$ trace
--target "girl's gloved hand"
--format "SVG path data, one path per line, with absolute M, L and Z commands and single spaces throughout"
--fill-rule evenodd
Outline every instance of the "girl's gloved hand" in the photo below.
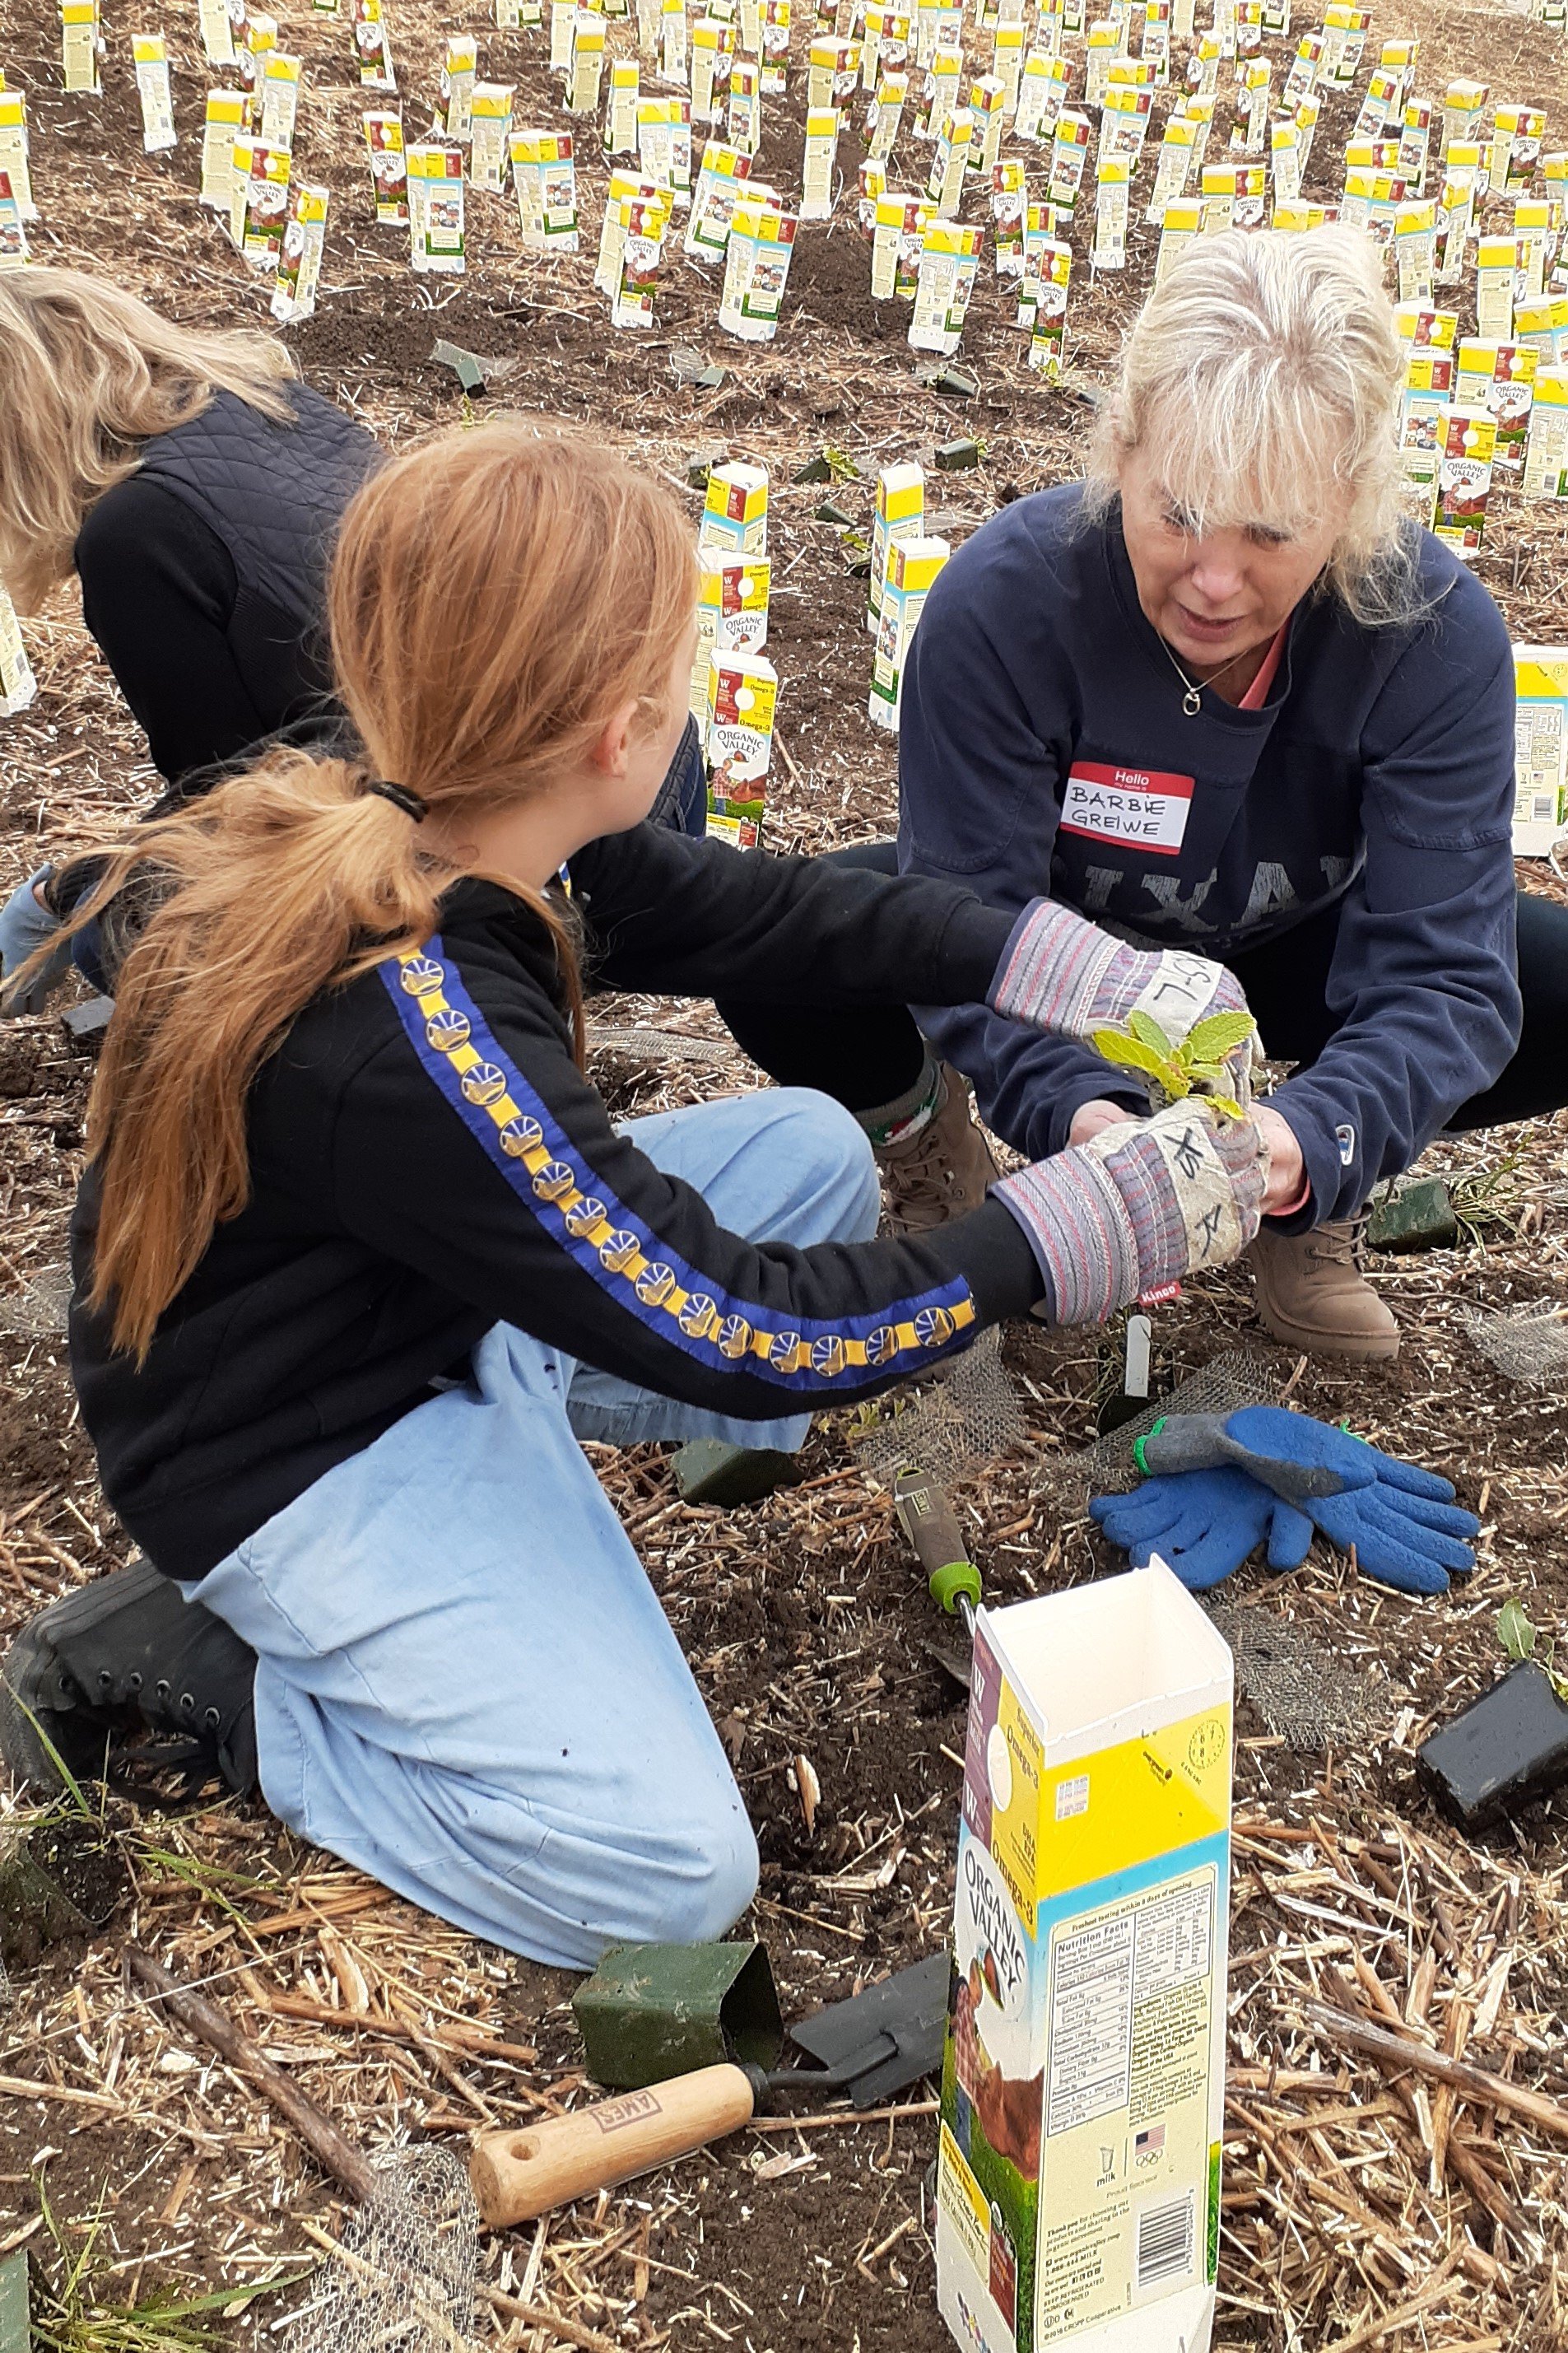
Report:
M 1225 1581 L 1266 1541 L 1269 1566 L 1277 1570 L 1294 1569 L 1304 1560 L 1314 1531 L 1310 1519 L 1244 1472 L 1228 1467 L 1151 1478 L 1133 1493 L 1094 1498 L 1088 1508 L 1112 1544 L 1128 1552 L 1133 1567 L 1144 1567 L 1156 1553 L 1190 1590 L 1206 1590 Z
M 1225 966 L 1186 950 L 1143 951 L 1121 942 L 1065 905 L 1042 898 L 1029 902 L 1017 921 L 996 972 L 987 1001 L 994 1011 L 1088 1043 L 1097 1029 L 1124 1024 L 1131 1011 L 1143 1011 L 1154 1019 L 1174 1046 L 1199 1022 L 1217 1013 L 1248 1011 L 1241 986 Z
M 1047 1283 L 1047 1320 L 1058 1325 L 1103 1322 L 1113 1311 L 1194 1271 L 1233 1261 L 1258 1232 L 1265 1168 L 1262 1142 L 1251 1121 L 1223 1119 L 1194 1097 L 1149 1118 L 1109 1126 L 1088 1142 L 1017 1172 L 990 1188 L 1025 1229 Z
M 23 990 L 16 993 L 9 985 L 22 965 L 60 930 L 59 919 L 37 897 L 37 887 L 48 881 L 53 870 L 48 865 L 38 870 L 15 891 L 0 913 L 0 1017 L 39 1013 L 71 965 L 70 944 L 65 942 L 31 977 Z

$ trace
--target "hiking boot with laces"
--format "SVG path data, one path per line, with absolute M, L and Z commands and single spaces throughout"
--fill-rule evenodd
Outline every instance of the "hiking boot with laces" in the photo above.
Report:
M 1255 1274 L 1258 1312 L 1268 1333 L 1284 1345 L 1310 1353 L 1363 1361 L 1393 1361 L 1400 1350 L 1397 1320 L 1360 1271 L 1360 1246 L 1364 1219 L 1325 1225 L 1290 1236 L 1262 1227 L 1247 1254 Z
M 213 1612 L 184 1600 L 179 1587 L 141 1558 L 50 1605 L 24 1627 L 0 1668 L 0 1755 L 18 1780 L 45 1789 L 62 1787 L 61 1765 L 75 1778 L 100 1779 L 139 1804 L 186 1803 L 215 1779 L 242 1796 L 258 1786 L 253 1702 L 256 1654 Z
M 889 1223 L 895 1231 L 911 1233 L 930 1230 L 983 1205 L 987 1187 L 1001 1176 L 981 1130 L 971 1115 L 972 1098 L 968 1081 L 954 1067 L 942 1064 L 937 1104 L 929 1121 L 911 1134 L 875 1148 L 883 1178 Z

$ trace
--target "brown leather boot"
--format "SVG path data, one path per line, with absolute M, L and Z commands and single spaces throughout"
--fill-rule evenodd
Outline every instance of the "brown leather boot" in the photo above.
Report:
M 973 1116 L 970 1082 L 959 1071 L 944 1063 L 941 1067 L 941 1088 L 935 1111 L 927 1123 L 911 1135 L 875 1149 L 883 1177 L 889 1223 L 896 1231 L 912 1233 L 930 1230 L 982 1205 L 987 1187 L 1001 1174 Z
M 1400 1333 L 1394 1316 L 1367 1282 L 1359 1266 L 1362 1221 L 1352 1219 L 1290 1236 L 1263 1227 L 1247 1253 L 1255 1275 L 1258 1311 L 1267 1331 L 1282 1345 L 1314 1354 L 1366 1361 L 1390 1361 L 1398 1356 Z

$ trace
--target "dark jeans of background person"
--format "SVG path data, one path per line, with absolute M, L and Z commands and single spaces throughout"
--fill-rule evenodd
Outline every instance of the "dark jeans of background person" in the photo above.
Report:
M 817 1007 L 786 1007 L 726 999 L 718 1008 L 735 1039 L 757 1064 L 780 1084 L 814 1087 L 861 1113 L 894 1102 L 915 1085 L 923 1064 L 924 1041 L 906 1008 L 865 1008 L 850 1013 Z M 1568 1103 L 1568 906 L 1523 892 L 1518 899 L 1518 973 L 1523 1004 L 1522 1035 L 1515 1056 L 1495 1084 L 1457 1111 L 1447 1124 L 1452 1132 L 1480 1129 L 1552 1113 Z M 1337 1028 L 1324 999 L 1340 921 L 1336 906 L 1231 959 L 1271 1058 L 1304 1064 L 1314 1060 Z M 828 854 L 840 862 L 891 874 L 898 871 L 895 843 L 860 844 Z

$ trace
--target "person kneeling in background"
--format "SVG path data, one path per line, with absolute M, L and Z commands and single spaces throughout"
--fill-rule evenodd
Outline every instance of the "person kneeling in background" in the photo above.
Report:
M 751 1900 L 756 1847 L 726 1756 L 639 1562 L 577 1442 L 708 1437 L 798 1448 L 816 1404 L 859 1399 L 952 1356 L 989 1324 L 1039 1307 L 1055 1323 L 1094 1322 L 1187 1271 L 1232 1260 L 1256 1233 L 1265 1168 L 1256 1127 L 1194 1102 L 1122 1125 L 1005 1181 L 936 1234 L 875 1240 L 880 1188 L 864 1130 L 826 1095 L 772 1089 L 615 1126 L 583 1069 L 581 975 L 629 990 L 705 996 L 748 975 L 846 1007 L 989 1000 L 1006 1019 L 1033 1022 L 1094 927 L 1037 902 L 1015 917 L 958 886 L 732 849 L 647 823 L 686 723 L 698 584 L 687 521 L 661 488 L 609 456 L 511 422 L 448 436 L 374 474 L 346 514 L 329 590 L 333 669 L 363 760 L 286 750 L 114 849 L 94 902 L 148 872 L 160 889 L 125 962 L 89 1111 L 89 1163 L 73 1225 L 72 1370 L 107 1496 L 147 1558 L 56 1603 L 23 1631 L 5 1667 L 0 1748 L 25 1778 L 49 1778 L 40 1731 L 91 1766 L 123 1723 L 189 1733 L 296 1830 L 466 1929 L 550 1963 L 588 1964 L 607 1942 L 715 1937 Z M 1188 990 L 1192 1018 L 1235 1002 L 1228 976 L 1207 964 Z M 1166 958 L 1129 955 L 1120 1007 L 1161 984 Z
M 1513 667 L 1507 627 L 1488 591 L 1434 535 L 1409 523 L 1395 422 L 1405 363 L 1376 248 L 1358 231 L 1204 237 L 1182 256 L 1136 321 L 1091 449 L 1088 479 L 1019 500 L 979 528 L 937 577 L 913 640 L 901 693 L 900 843 L 838 856 L 964 882 L 990 904 L 1016 910 L 1040 892 L 1116 942 L 1194 950 L 1236 976 L 1270 1056 L 1299 1066 L 1255 1113 L 1271 1154 L 1264 1226 L 1249 1254 L 1264 1326 L 1291 1347 L 1366 1360 L 1396 1355 L 1398 1326 L 1358 1267 L 1359 1222 L 1375 1186 L 1410 1167 L 1437 1134 L 1535 1117 L 1568 1103 L 1568 908 L 1516 890 L 1510 842 L 1515 779 Z M 915 1007 L 920 1027 L 892 1013 L 847 1026 L 727 1000 L 721 1009 L 753 1058 L 784 1083 L 818 1075 L 875 1133 L 896 1222 L 927 1229 L 983 1197 L 994 1171 L 968 1091 L 992 1132 L 1036 1160 L 1148 1109 L 1137 1079 L 1065 1034 L 1026 1034 L 984 1008 Z

